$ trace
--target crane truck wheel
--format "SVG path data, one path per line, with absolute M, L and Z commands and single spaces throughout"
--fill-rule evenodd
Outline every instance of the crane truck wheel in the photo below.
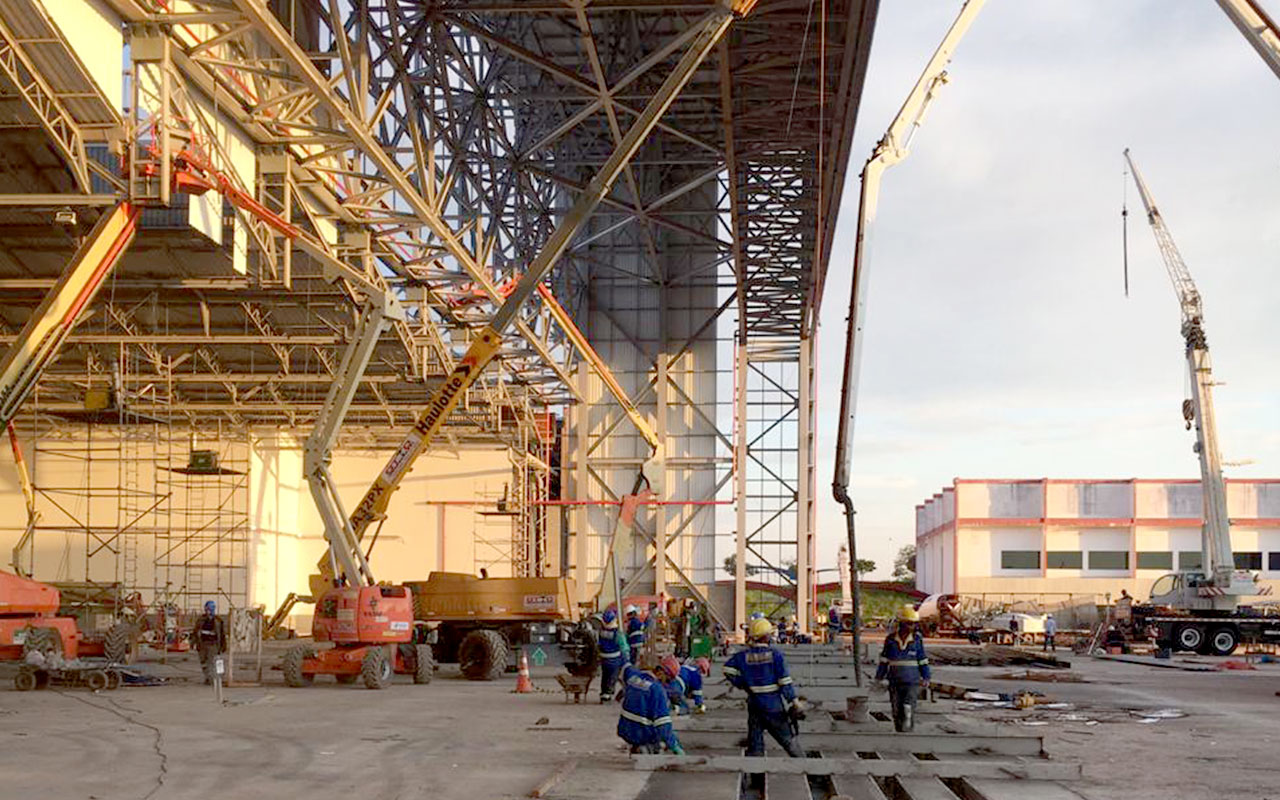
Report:
M 472 631 L 465 636 L 459 646 L 458 656 L 460 668 L 463 676 L 470 680 L 499 680 L 504 674 L 509 658 L 509 649 L 506 639 L 499 631 L 482 629 Z
M 367 649 L 362 661 L 361 676 L 367 689 L 384 689 L 390 684 L 393 673 L 393 665 L 387 654 L 386 649 L 380 646 L 372 646 Z
M 114 624 L 107 632 L 104 641 L 104 655 L 109 662 L 121 664 L 131 664 L 136 656 L 137 644 L 137 638 L 136 633 L 132 625 L 122 622 Z
M 85 681 L 88 688 L 93 691 L 101 691 L 106 690 L 110 682 L 107 672 L 103 670 L 99 670 L 95 669 L 88 672 L 85 676 Z
M 291 649 L 285 654 L 282 663 L 282 669 L 286 685 L 292 687 L 302 687 L 310 685 L 313 681 L 315 674 L 303 672 L 303 661 L 314 656 L 314 651 L 309 646 L 299 646 Z
M 1225 656 L 1231 655 L 1239 644 L 1239 634 L 1233 627 L 1221 627 L 1214 630 L 1209 639 L 1208 646 L 1212 655 Z
M 435 667 L 433 651 L 430 644 L 419 644 L 414 646 L 414 663 L 413 680 L 415 684 L 426 684 L 431 682 Z
M 1176 642 L 1179 649 L 1194 652 L 1198 651 L 1205 643 L 1205 631 L 1203 627 L 1199 625 L 1183 625 L 1177 629 L 1175 636 Z

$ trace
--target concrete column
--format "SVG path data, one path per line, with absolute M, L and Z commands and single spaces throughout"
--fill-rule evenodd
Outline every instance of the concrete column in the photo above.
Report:
M 797 504 L 796 527 L 797 546 L 796 595 L 796 612 L 800 631 L 807 634 L 810 629 L 810 607 L 812 582 L 812 482 L 813 478 L 812 389 L 812 338 L 803 338 L 800 342 L 799 367 L 799 396 L 797 450 Z

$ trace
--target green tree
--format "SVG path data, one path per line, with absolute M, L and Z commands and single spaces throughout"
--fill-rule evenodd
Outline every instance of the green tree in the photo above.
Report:
M 895 580 L 904 581 L 914 581 L 916 568 L 916 546 L 912 544 L 901 547 L 895 558 L 892 576 Z
M 859 576 L 873 572 L 876 568 L 876 564 L 873 560 L 858 558 L 856 564 L 856 571 Z

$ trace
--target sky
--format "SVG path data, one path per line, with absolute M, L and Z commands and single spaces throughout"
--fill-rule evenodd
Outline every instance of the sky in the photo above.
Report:
M 878 562 L 874 577 L 887 577 L 898 548 L 914 541 L 914 507 L 957 478 L 1196 478 L 1199 468 L 1180 414 L 1187 387 L 1178 305 L 1135 190 L 1128 184 L 1130 297 L 1124 297 L 1120 209 L 1127 193 L 1122 151 L 1129 147 L 1202 294 L 1215 377 L 1220 440 L 1225 460 L 1254 462 L 1226 469 L 1229 478 L 1280 478 L 1280 242 L 1280 82 L 1216 5 L 1206 0 L 991 0 L 959 45 L 943 87 L 905 161 L 886 172 L 868 267 L 868 303 L 852 470 L 861 556 Z M 820 322 L 817 364 L 839 365 L 843 353 L 860 169 L 961 7 L 957 0 L 881 2 Z M 818 420 L 818 567 L 834 566 L 845 523 L 830 493 L 841 374 L 833 365 L 817 374 Z

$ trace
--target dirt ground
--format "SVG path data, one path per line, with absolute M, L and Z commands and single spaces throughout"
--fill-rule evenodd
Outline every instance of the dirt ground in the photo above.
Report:
M 404 676 L 382 693 L 325 681 L 309 689 L 284 688 L 279 671 L 268 671 L 265 687 L 227 689 L 225 705 L 218 706 L 192 660 L 150 668 L 172 679 L 170 685 L 93 694 L 81 689 L 21 693 L 11 690 L 10 672 L 0 672 L 0 797 L 62 799 L 368 797 L 491 800 L 522 797 L 569 760 L 578 759 L 577 778 L 552 797 L 630 800 L 643 790 L 644 776 L 631 770 L 615 733 L 616 709 L 595 704 L 566 705 L 550 670 L 534 670 L 537 694 L 512 695 L 515 680 L 473 684 L 445 665 L 431 685 L 415 686 Z M 1018 711 L 986 707 L 957 708 L 954 714 L 970 723 L 1042 735 L 1053 758 L 1084 763 L 1085 780 L 1070 785 L 1083 798 L 1280 798 L 1280 760 L 1275 755 L 1280 735 L 1280 665 L 1264 664 L 1249 672 L 1187 672 L 1074 657 L 1075 669 L 1088 683 L 1036 683 L 991 679 L 998 669 L 940 667 L 937 679 L 994 692 L 1036 689 L 1071 708 Z M 1131 712 L 1177 709 L 1187 716 L 1145 723 Z

